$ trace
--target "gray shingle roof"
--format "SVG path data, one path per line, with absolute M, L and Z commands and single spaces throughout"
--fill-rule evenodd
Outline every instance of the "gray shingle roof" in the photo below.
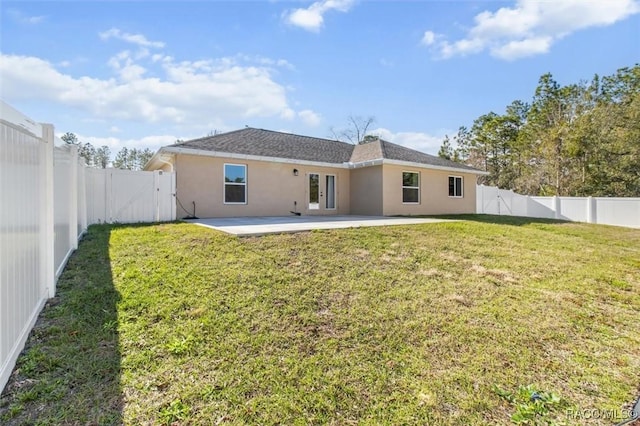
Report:
M 174 145 L 176 147 L 190 148 L 210 151 L 290 159 L 342 164 L 349 161 L 353 150 L 353 144 L 336 141 L 254 128 L 247 128 L 230 132 L 188 141 Z
M 384 158 L 402 161 L 412 162 L 442 167 L 463 169 L 477 172 L 478 170 L 472 167 L 459 163 L 411 149 L 389 142 L 381 140 L 383 155 L 384 153 Z
M 463 169 L 473 171 L 477 171 L 476 169 L 462 164 L 424 153 L 379 139 L 377 140 L 355 146 L 351 159 L 351 163 L 358 163 L 383 159 L 387 159 L 410 162 L 442 167 Z
M 424 153 L 379 139 L 363 144 L 357 145 L 331 140 L 252 128 L 238 130 L 179 143 L 170 147 L 186 148 L 227 153 L 328 163 L 358 163 L 376 160 L 387 159 L 410 162 L 434 166 L 461 169 L 478 172 L 478 170 L 468 166 Z

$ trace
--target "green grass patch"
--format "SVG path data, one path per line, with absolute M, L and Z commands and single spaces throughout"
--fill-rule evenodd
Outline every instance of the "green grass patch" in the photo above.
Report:
M 28 339 L 25 349 L 17 361 L 17 365 L 0 401 L 0 424 L 6 425 L 97 424 L 121 424 L 123 404 L 122 389 L 120 385 L 120 366 L 121 360 L 117 330 L 118 321 L 117 306 L 119 296 L 112 279 L 109 249 L 110 227 L 92 227 L 81 243 L 81 248 L 71 258 L 65 271 L 59 280 L 56 297 L 48 301 Z
M 61 278 L 57 300 L 45 309 L 0 403 L 0 419 L 3 423 L 254 424 L 580 424 L 585 421 L 568 415 L 580 409 L 621 410 L 637 397 L 640 380 L 640 230 L 516 218 L 465 216 L 466 221 L 419 225 L 335 230 L 240 239 L 190 224 L 165 224 L 149 226 L 93 226 Z M 591 419 L 592 424 L 611 424 L 607 419 Z

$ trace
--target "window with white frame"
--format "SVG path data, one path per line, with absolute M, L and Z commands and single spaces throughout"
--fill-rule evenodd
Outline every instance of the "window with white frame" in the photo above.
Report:
M 402 172 L 402 197 L 403 203 L 415 204 L 419 203 L 419 172 Z
M 247 204 L 247 166 L 239 164 L 224 164 L 224 204 Z
M 463 178 L 459 176 L 449 176 L 449 196 L 454 197 L 463 198 Z

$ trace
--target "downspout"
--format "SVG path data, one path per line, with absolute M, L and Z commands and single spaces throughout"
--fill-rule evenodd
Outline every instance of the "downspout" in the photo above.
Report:
M 170 166 L 170 172 L 173 173 L 174 171 L 174 167 L 172 162 L 164 160 L 160 157 L 158 159 L 159 162 L 166 164 Z
M 169 165 L 170 169 L 169 173 L 174 173 L 174 167 L 172 162 L 162 159 L 161 155 L 158 159 L 159 162 L 165 164 Z M 175 191 L 173 195 L 176 201 L 174 201 L 174 205 L 177 200 L 178 200 L 177 195 L 177 180 L 176 178 Z M 194 212 L 195 210 L 195 204 L 194 206 Z M 173 219 L 175 220 L 175 216 Z
M 193 211 L 192 215 L 188 210 L 185 209 L 177 196 L 177 182 L 174 195 L 176 200 L 177 205 L 179 205 L 182 210 L 190 216 L 185 217 L 185 219 L 198 219 L 196 215 L 195 216 L 196 210 L 196 206 L 195 201 L 192 202 L 193 206 Z M 170 171 L 168 172 L 174 173 L 174 166 L 172 162 L 165 160 L 160 157 L 158 159 L 159 162 L 166 164 L 170 166 Z M 171 158 L 175 158 L 174 154 Z M 176 181 L 177 179 L 177 174 L 176 176 Z

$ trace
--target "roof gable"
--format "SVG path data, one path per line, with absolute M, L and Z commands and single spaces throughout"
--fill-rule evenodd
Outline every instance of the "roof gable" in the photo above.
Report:
M 393 160 L 446 168 L 462 169 L 477 172 L 478 170 L 460 163 L 438 157 L 392 143 L 381 139 L 376 140 L 355 146 L 350 162 L 353 163 L 364 163 L 379 160 Z
M 389 142 L 381 140 L 380 143 L 383 145 L 382 149 L 386 159 L 410 162 L 446 168 L 451 168 L 468 170 L 474 172 L 478 172 L 478 170 L 472 167 L 456 162 L 408 148 Z
M 352 163 L 359 163 L 383 159 L 384 157 L 381 140 L 376 140 L 371 142 L 355 145 L 350 161 Z

